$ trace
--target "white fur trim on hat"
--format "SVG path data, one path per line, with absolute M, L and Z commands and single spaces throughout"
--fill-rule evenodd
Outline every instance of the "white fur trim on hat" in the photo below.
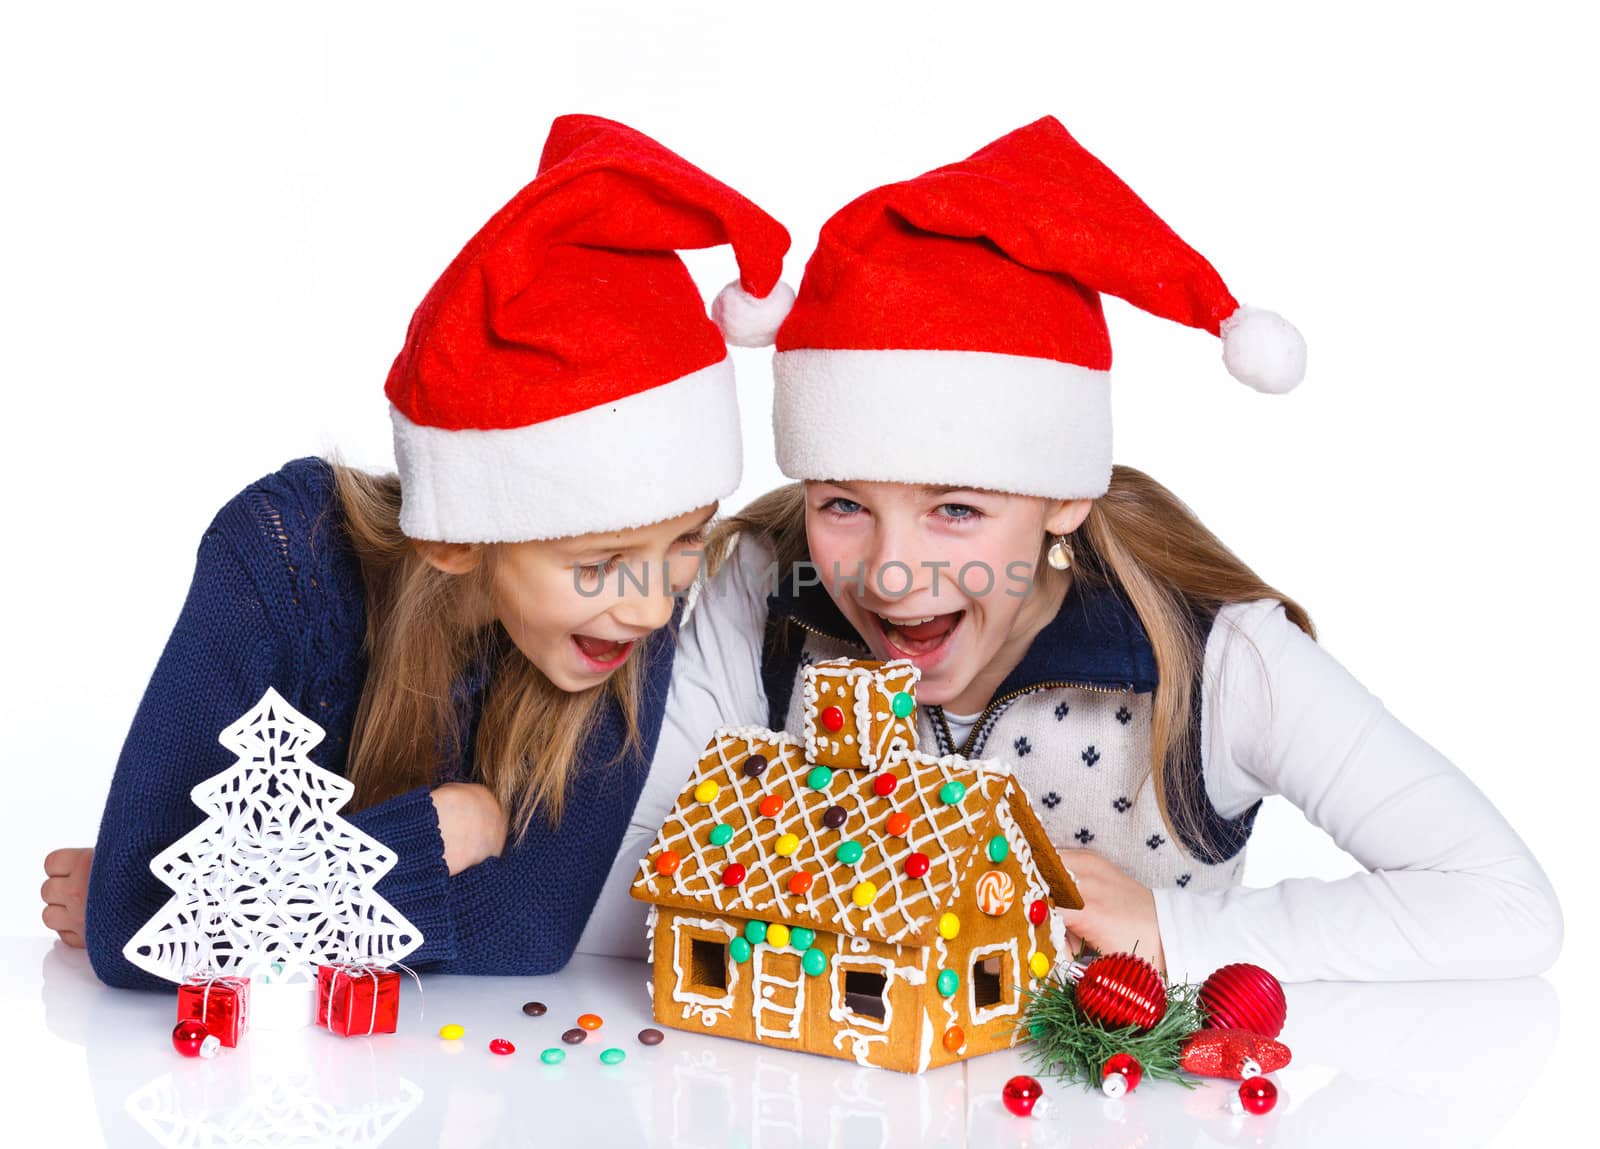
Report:
M 759 347 L 771 345 L 795 301 L 795 293 L 789 285 L 780 280 L 767 296 L 758 298 L 746 291 L 738 281 L 731 282 L 718 293 L 711 308 L 711 317 L 729 344 L 745 347 Z
M 450 430 L 416 424 L 391 405 L 402 497 L 401 528 L 411 538 L 451 542 L 508 542 L 563 537 L 635 527 L 672 518 L 725 497 L 737 487 L 741 472 L 741 435 L 732 362 L 727 359 L 612 403 L 518 429 Z
M 1220 326 L 1225 367 L 1234 378 L 1261 392 L 1276 394 L 1292 391 L 1302 380 L 1306 369 L 1307 348 L 1302 334 L 1283 317 L 1269 310 L 1241 306 Z
M 1110 373 L 1040 358 L 976 351 L 799 349 L 775 354 L 774 425 L 778 466 L 791 478 L 898 482 L 963 486 L 1062 499 L 1100 496 L 1108 489 L 1111 471 Z

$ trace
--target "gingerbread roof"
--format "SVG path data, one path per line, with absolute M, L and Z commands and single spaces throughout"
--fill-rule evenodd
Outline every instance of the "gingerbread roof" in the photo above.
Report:
M 1082 907 L 1078 892 L 1040 826 L 1019 783 L 1003 763 L 920 753 L 902 744 L 885 750 L 878 770 L 833 769 L 808 760 L 803 741 L 756 726 L 720 729 L 713 737 L 666 820 L 631 889 L 634 897 L 664 906 L 759 918 L 895 944 L 932 945 L 939 916 L 985 866 L 975 866 L 992 836 L 1004 833 L 1021 862 L 1036 871 L 1058 907 Z M 927 857 L 926 872 L 913 878 L 905 865 L 913 853 Z

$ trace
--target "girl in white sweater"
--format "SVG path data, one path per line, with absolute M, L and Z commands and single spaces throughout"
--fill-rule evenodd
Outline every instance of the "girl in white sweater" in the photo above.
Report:
M 1150 312 L 1222 335 L 1229 372 L 1263 392 L 1288 391 L 1304 375 L 1304 343 L 1277 315 L 1240 308 L 1214 270 L 1050 117 L 1005 136 L 964 161 L 862 195 L 827 222 L 777 346 L 775 422 L 780 467 L 800 483 L 772 492 L 725 525 L 710 547 L 722 561 L 685 625 L 656 761 L 582 949 L 624 951 L 642 947 L 641 910 L 627 907 L 627 885 L 712 729 L 749 722 L 799 730 L 801 669 L 811 661 L 840 656 L 908 659 L 919 667 L 919 738 L 925 749 L 1007 761 L 1078 881 L 1087 906 L 1066 914 L 1068 929 L 1102 953 L 1136 947 L 1174 977 L 1196 981 L 1226 962 L 1254 961 L 1286 980 L 1477 978 L 1535 974 L 1553 963 L 1562 938 L 1561 911 L 1545 874 L 1505 819 L 1454 766 L 1405 727 L 1318 645 L 1306 611 L 1257 577 L 1157 481 L 1110 461 L 1109 345 L 1097 293 L 1107 290 Z M 1340 881 L 1290 880 L 1262 890 L 1240 886 L 1245 847 L 1263 797 L 1285 795 L 1369 871 Z

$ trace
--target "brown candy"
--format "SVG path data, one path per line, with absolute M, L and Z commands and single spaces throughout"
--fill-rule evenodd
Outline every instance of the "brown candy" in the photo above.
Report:
M 750 778 L 758 778 L 768 767 L 768 760 L 764 755 L 754 754 L 747 758 L 743 765 L 743 773 Z
M 647 1046 L 659 1045 L 663 1041 L 664 1037 L 662 1031 L 654 1028 L 645 1028 L 639 1032 L 638 1037 L 639 1042 Z
M 585 1041 L 588 1035 L 586 1030 L 579 1028 L 573 1028 L 564 1032 L 561 1036 L 561 1040 L 565 1043 L 571 1045 L 575 1045 L 580 1044 Z
M 522 1012 L 526 1015 L 532 1017 L 543 1016 L 547 1011 L 547 1007 L 544 1003 L 536 1001 L 529 1001 L 522 1006 Z
M 826 827 L 832 829 L 839 829 L 844 823 L 847 816 L 845 808 L 841 805 L 832 805 L 825 810 L 822 817 L 823 822 Z

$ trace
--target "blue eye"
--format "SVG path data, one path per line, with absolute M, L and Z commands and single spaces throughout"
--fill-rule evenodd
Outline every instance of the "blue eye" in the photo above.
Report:
M 862 510 L 861 504 L 854 501 L 840 497 L 836 497 L 826 501 L 822 506 L 823 510 L 846 516 L 854 514 Z
M 939 506 L 940 513 L 948 519 L 956 521 L 973 520 L 982 517 L 982 513 L 970 505 L 949 503 Z

